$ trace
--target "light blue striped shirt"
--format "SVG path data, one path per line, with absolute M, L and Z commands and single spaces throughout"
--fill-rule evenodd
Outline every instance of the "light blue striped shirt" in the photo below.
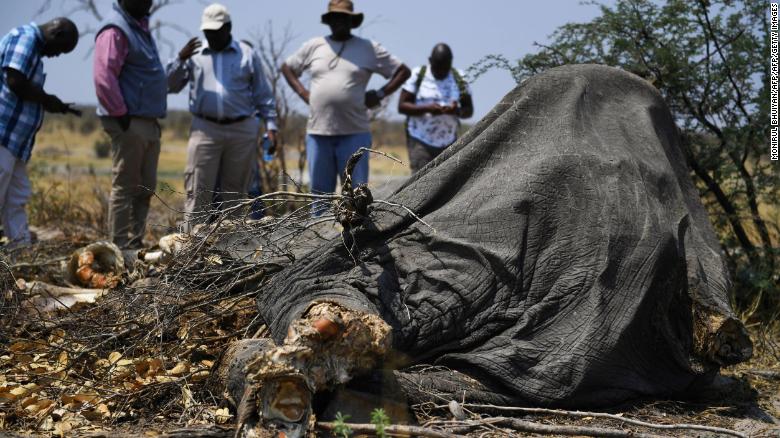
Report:
M 228 47 L 218 52 L 209 49 L 207 40 L 203 42 L 202 50 L 183 63 L 178 57 L 167 64 L 168 87 L 169 93 L 179 93 L 188 82 L 190 86 L 189 108 L 191 113 L 217 119 L 231 119 L 258 114 L 265 120 L 267 129 L 275 131 L 277 114 L 274 95 L 266 79 L 259 56 L 248 44 L 233 40 Z

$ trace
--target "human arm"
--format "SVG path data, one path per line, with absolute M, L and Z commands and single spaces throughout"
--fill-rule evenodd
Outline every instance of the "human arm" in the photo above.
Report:
M 309 104 L 310 92 L 305 87 L 298 77 L 287 63 L 283 63 L 281 67 L 281 71 L 285 79 L 294 92 L 299 95 L 304 102 L 308 105 Z
M 459 97 L 457 101 L 453 101 L 450 105 L 443 107 L 443 113 L 465 119 L 470 118 L 473 114 L 474 110 L 473 106 L 472 93 L 470 88 L 463 78 L 464 76 L 461 71 L 453 69 L 451 74 L 458 89 L 459 93 Z
M 417 97 L 421 87 L 425 73 L 425 67 L 417 67 L 410 77 L 402 87 L 398 105 L 398 109 L 399 113 L 409 116 L 421 116 L 426 114 L 437 115 L 442 115 L 443 107 L 436 102 L 430 102 L 426 104 L 417 104 Z
M 469 85 L 464 79 L 464 74 L 459 70 L 452 68 L 451 75 L 459 92 L 459 99 L 447 107 L 445 109 L 445 113 L 454 115 L 460 118 L 470 118 L 473 114 L 474 110 L 473 106 L 472 93 Z
M 409 116 L 420 116 L 426 114 L 438 115 L 443 114 L 443 108 L 439 105 L 435 103 L 432 103 L 420 105 L 416 104 L 416 98 L 414 94 L 406 90 L 402 90 L 400 95 L 398 109 L 399 113 Z
M 388 96 L 398 90 L 411 75 L 411 71 L 405 64 L 401 64 L 394 72 L 389 81 L 383 86 L 377 90 L 369 90 L 366 94 L 365 103 L 368 108 L 373 108 L 379 105 L 384 97 Z
M 180 92 L 187 84 L 191 78 L 191 68 L 189 60 L 202 45 L 200 39 L 196 37 L 189 40 L 179 53 L 178 57 L 169 62 L 166 66 L 166 71 L 168 88 L 168 92 L 174 94 Z
M 130 124 L 130 118 L 119 83 L 119 78 L 129 51 L 129 44 L 125 35 L 122 31 L 111 26 L 99 33 L 95 41 L 93 71 L 94 82 L 97 98 L 102 107 L 106 110 L 108 116 L 116 119 L 122 129 L 126 131 Z
M 466 119 L 472 117 L 474 110 L 472 96 L 471 94 L 465 94 L 461 96 L 459 103 L 459 111 L 457 111 L 457 115 L 461 118 Z
M 252 60 L 253 64 L 252 93 L 252 100 L 256 110 L 265 122 L 266 132 L 271 143 L 269 151 L 272 155 L 275 152 L 277 144 L 277 127 L 276 122 L 277 116 L 276 102 L 274 93 L 266 77 L 261 60 L 257 53 L 253 51 Z
M 295 52 L 285 60 L 280 69 L 281 72 L 288 84 L 299 97 L 308 105 L 310 104 L 310 92 L 299 79 L 303 74 L 307 70 L 311 67 L 311 62 L 312 54 L 318 45 L 324 43 L 319 39 L 315 38 L 306 42 Z
M 47 112 L 58 113 L 64 113 L 77 111 L 70 108 L 70 104 L 63 103 L 57 96 L 48 94 L 39 86 L 32 83 L 22 72 L 6 66 L 3 70 L 6 83 L 11 90 L 19 99 L 33 102 L 41 104 Z
M 42 83 L 36 83 L 35 79 L 41 68 L 41 56 L 36 38 L 32 32 L 17 31 L 10 33 L 3 47 L 3 51 L 0 55 L 2 62 L 0 66 L 4 81 L 12 92 L 20 99 L 37 103 L 42 105 L 46 111 L 63 113 L 68 111 L 69 106 L 63 103 L 56 96 L 47 94 L 42 87 Z
M 442 107 L 442 114 L 454 115 L 460 118 L 470 118 L 473 114 L 473 106 L 472 99 L 470 94 L 466 94 L 461 97 L 459 101 L 453 101 L 452 104 Z
M 470 95 L 465 95 L 458 101 L 454 101 L 449 105 L 442 107 L 442 114 L 458 116 L 457 117 L 461 118 L 467 118 L 471 116 L 473 112 L 473 106 L 471 103 L 471 99 Z

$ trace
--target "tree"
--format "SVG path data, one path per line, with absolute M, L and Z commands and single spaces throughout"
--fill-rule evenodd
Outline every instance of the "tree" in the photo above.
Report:
M 740 307 L 775 306 L 780 302 L 776 270 L 778 254 L 778 212 L 773 210 L 780 199 L 780 176 L 768 158 L 769 119 L 768 22 L 766 15 L 766 3 L 760 0 L 617 0 L 613 6 L 597 4 L 601 14 L 588 23 L 569 23 L 555 30 L 548 45 L 537 44 L 539 51 L 512 62 L 500 55 L 490 55 L 473 66 L 470 72 L 475 77 L 492 68 L 506 68 L 517 82 L 552 67 L 573 63 L 599 63 L 621 67 L 646 79 L 660 90 L 681 129 L 682 146 L 694 179 L 718 233 L 731 270 L 736 279 L 735 297 Z
M 281 66 L 285 59 L 289 46 L 295 37 L 289 24 L 278 35 L 274 30 L 273 23 L 269 20 L 263 30 L 255 34 L 253 38 L 265 71 L 266 77 L 273 91 L 276 101 L 278 133 L 277 140 L 278 144 L 275 163 L 264 163 L 262 169 L 263 189 L 265 193 L 274 192 L 279 188 L 280 180 L 288 175 L 286 165 L 285 152 L 286 146 L 295 141 L 299 155 L 299 171 L 302 176 L 306 157 L 303 139 L 294 139 L 297 127 L 294 121 L 296 114 L 292 106 L 293 98 L 297 97 L 287 85 L 281 73 Z
M 110 11 L 114 2 L 91 0 L 64 0 L 60 5 L 63 11 L 63 16 L 71 17 L 75 14 L 82 13 L 86 13 L 90 18 L 79 24 L 80 30 L 80 37 L 90 36 L 95 34 L 99 30 L 97 27 L 104 19 L 106 13 Z M 176 52 L 177 48 L 173 42 L 165 37 L 162 31 L 165 29 L 171 29 L 181 33 L 186 36 L 191 35 L 185 28 L 173 22 L 157 20 L 150 21 L 150 30 L 154 35 L 159 44 L 166 46 L 172 54 Z M 161 9 L 180 2 L 176 0 L 155 0 L 152 7 L 151 12 L 152 17 Z M 52 0 L 44 0 L 36 12 L 36 16 L 40 16 L 52 7 Z

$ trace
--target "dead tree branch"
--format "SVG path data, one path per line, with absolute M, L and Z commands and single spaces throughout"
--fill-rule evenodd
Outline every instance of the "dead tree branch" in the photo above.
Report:
M 387 435 L 394 435 L 417 436 L 432 438 L 458 438 L 463 436 L 443 431 L 415 426 L 399 425 L 390 425 L 383 427 Z M 348 426 L 355 434 L 363 434 L 368 433 L 375 434 L 377 430 L 376 426 L 372 424 L 353 424 L 345 423 L 344 426 Z M 336 424 L 332 422 L 317 422 L 316 427 L 323 430 L 330 431 L 334 430 Z
M 585 418 L 583 417 L 603 418 L 638 426 L 661 430 L 696 430 L 724 434 L 734 436 L 741 438 L 747 438 L 747 436 L 739 432 L 732 430 L 723 428 L 689 424 L 661 424 L 653 423 L 627 418 L 621 415 L 612 414 L 597 412 L 575 411 L 571 411 L 555 409 L 537 408 L 509 407 L 493 405 L 475 404 L 463 404 L 463 408 L 484 409 L 488 409 L 492 411 L 545 414 Z M 436 408 L 447 409 L 449 405 L 437 405 Z
M 514 418 L 504 417 L 496 417 L 478 421 L 474 421 L 476 427 L 488 423 L 495 426 L 508 427 L 515 431 L 541 434 L 546 435 L 583 436 L 606 438 L 663 438 L 659 435 L 650 434 L 631 431 L 597 427 L 562 425 L 548 425 L 526 421 Z

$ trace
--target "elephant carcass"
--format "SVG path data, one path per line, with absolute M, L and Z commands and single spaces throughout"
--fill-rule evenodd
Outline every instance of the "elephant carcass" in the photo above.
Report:
M 442 365 L 477 380 L 485 387 L 475 392 L 474 401 L 499 398 L 514 403 L 568 407 L 604 406 L 639 397 L 677 396 L 711 379 L 721 367 L 748 359 L 753 348 L 744 328 L 728 304 L 730 282 L 718 242 L 690 178 L 672 115 L 657 90 L 643 79 L 615 68 L 593 65 L 573 65 L 552 69 L 520 84 L 460 140 L 393 193 L 386 201 L 410 208 L 423 222 L 391 204 L 374 204 L 365 222 L 319 247 L 275 277 L 258 297 L 258 307 L 279 346 L 288 336 L 288 330 L 316 303 L 332 303 L 362 314 L 379 316 L 391 329 L 392 349 L 403 354 L 408 364 L 423 363 Z M 452 388 L 452 383 L 441 380 L 441 389 Z M 435 377 L 426 384 L 437 387 Z

